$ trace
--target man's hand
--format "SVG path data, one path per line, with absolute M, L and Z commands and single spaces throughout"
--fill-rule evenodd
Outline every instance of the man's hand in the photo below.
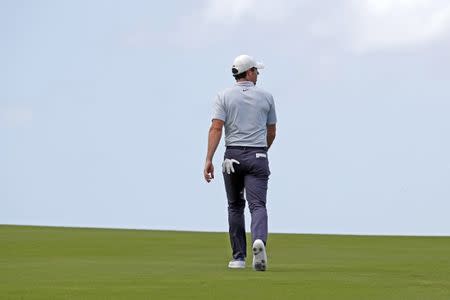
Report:
M 234 159 L 225 159 L 223 163 L 222 164 L 222 172 L 224 173 L 226 172 L 227 174 L 234 173 L 235 171 L 233 165 L 233 163 L 240 164 L 240 162 Z
M 204 171 L 204 176 L 205 180 L 209 183 L 213 178 L 214 180 L 214 167 L 212 161 L 206 161 Z

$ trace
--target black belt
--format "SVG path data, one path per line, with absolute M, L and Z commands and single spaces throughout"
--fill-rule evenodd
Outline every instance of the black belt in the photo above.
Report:
M 244 146 L 228 146 L 225 148 L 230 149 L 247 150 L 254 150 L 267 151 L 267 147 L 260 147 Z

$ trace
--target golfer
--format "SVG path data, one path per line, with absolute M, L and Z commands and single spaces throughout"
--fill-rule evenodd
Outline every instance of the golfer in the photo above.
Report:
M 246 252 L 245 220 L 244 215 L 245 201 L 247 200 L 251 215 L 251 228 L 253 247 L 253 268 L 258 271 L 265 271 L 267 267 L 266 245 L 268 233 L 266 201 L 268 182 L 270 172 L 267 152 L 275 138 L 277 121 L 273 96 L 269 93 L 255 86 L 259 73 L 259 69 L 265 68 L 263 64 L 256 62 L 250 55 L 241 55 L 235 58 L 231 71 L 236 81 L 235 85 L 219 93 L 215 99 L 211 126 L 209 131 L 207 155 L 204 170 L 204 178 L 209 183 L 214 177 L 213 157 L 222 136 L 222 128 L 225 127 L 225 144 L 226 148 L 222 169 L 228 202 L 228 212 L 229 232 L 233 259 L 228 263 L 228 268 L 245 268 Z

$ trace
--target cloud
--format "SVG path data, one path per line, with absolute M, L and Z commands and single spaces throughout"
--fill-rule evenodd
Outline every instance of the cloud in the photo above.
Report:
M 6 108 L 0 108 L 0 127 L 11 128 L 25 127 L 31 125 L 33 118 L 33 110 L 29 107 L 8 107 Z
M 375 0 L 357 1 L 355 0 L 353 4 L 355 9 L 354 22 L 353 20 L 355 30 L 352 33 L 352 49 L 357 52 L 363 52 L 411 46 L 416 45 L 422 45 L 446 37 L 450 29 L 450 3 L 443 1 L 407 0 Z
M 227 1 L 219 0 L 213 0 L 207 2 L 201 13 L 202 18 L 206 23 L 215 24 L 220 23 L 234 25 L 243 21 L 247 18 L 260 21 L 261 22 L 276 22 L 290 16 L 292 12 L 290 8 L 296 5 L 294 1 L 290 1 L 280 0 L 276 2 L 269 0 L 231 0 Z
M 212 0 L 204 2 L 202 6 L 194 8 L 192 12 L 187 16 L 178 19 L 178 23 L 170 38 L 173 44 L 183 48 L 197 49 L 206 48 L 210 46 L 219 45 L 224 42 L 237 43 L 243 39 L 249 40 L 256 35 L 265 31 L 264 26 L 274 24 L 276 25 L 272 28 L 277 28 L 283 24 L 283 20 L 292 19 L 296 9 L 291 9 L 300 5 L 304 1 L 298 1 L 280 0 L 277 2 L 266 0 Z
M 301 1 L 235 0 L 224 1 L 218 0 L 209 0 L 195 13 L 193 17 L 184 19 L 180 24 L 178 37 L 182 39 L 185 45 L 194 40 L 196 44 L 205 45 L 222 40 L 235 39 L 237 32 L 241 31 L 251 36 L 252 32 L 272 30 L 278 32 L 277 38 L 289 41 L 289 45 L 295 45 L 298 40 L 310 42 L 319 41 L 329 41 L 358 54 L 382 50 L 389 50 L 406 47 L 425 45 L 435 41 L 447 38 L 450 31 L 450 2 L 442 0 L 346 0 L 338 2 L 324 0 L 319 2 L 308 0 Z

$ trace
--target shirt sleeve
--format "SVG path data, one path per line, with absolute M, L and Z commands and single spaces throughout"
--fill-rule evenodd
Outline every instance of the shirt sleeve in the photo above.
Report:
M 275 103 L 273 98 L 274 97 L 270 96 L 270 102 L 269 100 L 270 105 L 270 109 L 268 113 L 267 121 L 267 125 L 274 124 L 278 123 L 277 122 L 277 119 L 275 107 Z
M 214 100 L 213 109 L 212 119 L 217 119 L 221 120 L 225 122 L 226 118 L 226 114 L 224 104 L 222 98 L 219 93 Z

